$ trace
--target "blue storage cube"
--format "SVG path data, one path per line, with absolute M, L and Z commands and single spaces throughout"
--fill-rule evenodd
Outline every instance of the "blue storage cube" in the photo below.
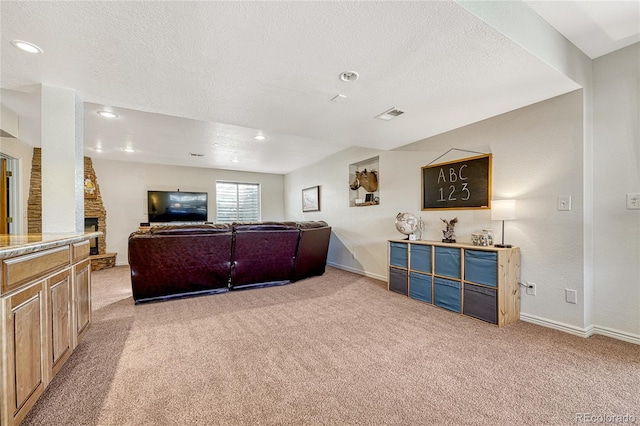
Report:
M 460 282 L 445 279 L 437 277 L 434 277 L 434 302 L 437 306 L 456 312 L 461 312 L 461 286 Z
M 461 258 L 460 249 L 456 248 L 442 247 L 437 246 L 435 249 L 435 274 L 455 278 L 461 278 Z
M 389 273 L 389 290 L 398 293 L 402 294 L 406 296 L 408 291 L 408 276 L 407 271 L 395 268 L 390 268 Z
M 498 271 L 497 252 L 476 250 L 465 250 L 465 280 L 484 285 L 495 287 L 497 286 L 497 275 Z
M 398 267 L 407 268 L 408 264 L 408 248 L 407 243 L 390 242 L 390 264 Z
M 418 273 L 414 272 L 410 272 L 410 297 L 416 299 L 429 303 L 432 303 L 432 276 Z
M 411 270 L 418 271 L 426 273 L 431 274 L 431 260 L 432 246 L 428 245 L 415 244 L 411 244 L 410 256 L 411 260 L 410 264 Z

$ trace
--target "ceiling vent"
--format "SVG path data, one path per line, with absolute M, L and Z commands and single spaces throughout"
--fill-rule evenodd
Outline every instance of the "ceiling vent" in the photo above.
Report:
M 190 156 L 195 157 L 204 157 L 204 154 L 196 153 L 189 153 Z
M 388 121 L 401 115 L 405 113 L 405 111 L 398 109 L 394 107 L 376 116 L 375 118 L 382 120 Z

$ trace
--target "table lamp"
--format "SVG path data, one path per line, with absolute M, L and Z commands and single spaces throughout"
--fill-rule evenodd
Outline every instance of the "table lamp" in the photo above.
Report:
M 496 247 L 503 248 L 510 248 L 513 246 L 504 243 L 504 221 L 516 219 L 516 200 L 492 200 L 491 207 L 491 220 L 498 220 L 502 221 L 502 243 L 493 245 Z

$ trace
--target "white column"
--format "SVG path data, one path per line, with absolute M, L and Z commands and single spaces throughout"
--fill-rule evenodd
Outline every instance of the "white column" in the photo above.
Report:
M 83 123 L 83 103 L 74 90 L 42 85 L 41 102 L 42 135 L 41 139 L 42 157 L 42 233 L 84 233 L 84 194 Z

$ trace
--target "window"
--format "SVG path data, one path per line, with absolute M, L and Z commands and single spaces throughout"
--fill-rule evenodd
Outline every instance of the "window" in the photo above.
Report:
M 242 222 L 255 221 L 260 221 L 260 188 L 259 184 L 228 182 L 217 182 L 216 183 L 216 223 L 230 223 L 236 221 Z

